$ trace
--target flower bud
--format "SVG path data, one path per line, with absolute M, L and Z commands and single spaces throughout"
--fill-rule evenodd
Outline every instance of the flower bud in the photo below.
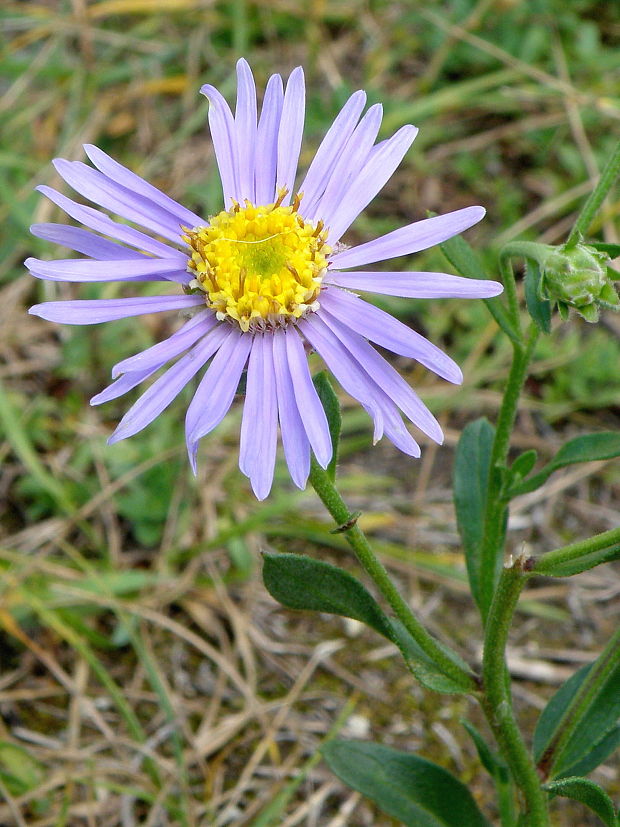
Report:
M 558 309 L 562 318 L 567 319 L 570 307 L 574 309 L 588 321 L 595 323 L 598 319 L 600 306 L 618 310 L 620 302 L 613 283 L 609 277 L 607 268 L 611 260 L 606 254 L 589 245 L 579 243 L 571 246 L 565 245 L 550 249 L 541 264 L 541 274 L 540 291 L 542 297 L 558 304 Z

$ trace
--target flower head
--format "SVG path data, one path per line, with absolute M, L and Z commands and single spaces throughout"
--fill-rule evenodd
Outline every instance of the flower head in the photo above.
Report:
M 293 481 L 301 488 L 307 483 L 311 450 L 324 468 L 330 462 L 332 449 L 326 417 L 313 384 L 306 351 L 315 349 L 344 389 L 361 403 L 373 419 L 375 440 L 385 434 L 400 450 L 417 457 L 421 450 L 405 426 L 400 411 L 434 441 L 442 442 L 440 425 L 401 376 L 370 343 L 414 359 L 447 380 L 458 384 L 462 377 L 458 365 L 425 338 L 357 295 L 357 291 L 413 298 L 492 297 L 502 291 L 501 284 L 438 273 L 363 271 L 359 267 L 426 249 L 472 226 L 484 216 L 482 207 L 471 207 L 411 224 L 351 249 L 341 243 L 344 233 L 392 175 L 418 133 L 414 126 L 404 126 L 389 139 L 376 143 L 382 108 L 375 104 L 362 115 L 366 97 L 360 90 L 350 97 L 328 131 L 300 185 L 295 185 L 304 121 L 305 100 L 303 71 L 295 68 L 284 87 L 279 74 L 269 78 L 259 117 L 253 76 L 246 60 L 239 60 L 235 115 L 215 87 L 207 85 L 200 90 L 210 101 L 209 122 L 223 189 L 224 210 L 206 219 L 179 204 L 92 145 L 84 148 L 95 169 L 81 162 L 54 161 L 57 171 L 78 194 L 130 223 L 117 222 L 99 210 L 78 203 L 44 185 L 38 189 L 86 228 L 43 223 L 32 227 L 32 233 L 81 253 L 87 258 L 45 261 L 28 258 L 26 265 L 37 278 L 77 282 L 148 281 L 174 287 L 156 296 L 46 302 L 30 308 L 31 313 L 59 323 L 90 324 L 174 309 L 190 316 L 169 338 L 116 364 L 111 371 L 114 382 L 90 401 L 96 405 L 126 393 L 167 366 L 126 413 L 108 442 L 129 438 L 152 422 L 199 372 L 206 367 L 186 414 L 186 443 L 194 471 L 199 440 L 215 428 L 230 408 L 244 370 L 248 373 L 241 429 L 239 463 L 259 500 L 267 496 L 272 485 L 279 424 L 284 453 Z
M 569 309 L 572 308 L 589 322 L 598 322 L 600 306 L 618 310 L 620 303 L 613 282 L 609 275 L 609 266 L 611 261 L 608 255 L 585 243 L 579 242 L 573 245 L 565 244 L 558 247 L 545 246 L 545 251 L 541 258 L 541 274 L 540 291 L 543 298 L 557 303 L 560 314 L 564 319 L 568 318 Z

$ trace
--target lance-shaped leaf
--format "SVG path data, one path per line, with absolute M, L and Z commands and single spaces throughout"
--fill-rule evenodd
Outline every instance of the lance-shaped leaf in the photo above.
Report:
M 453 493 L 458 527 L 465 553 L 468 576 L 472 593 L 479 606 L 481 602 L 480 585 L 481 546 L 484 533 L 484 522 L 494 434 L 494 428 L 484 417 L 466 425 L 457 444 L 453 480 Z
M 545 789 L 551 794 L 570 798 L 582 803 L 598 815 L 602 822 L 608 827 L 617 827 L 616 812 L 612 801 L 602 788 L 590 780 L 582 777 L 569 777 L 546 784 Z
M 468 789 L 450 773 L 441 767 L 416 755 L 393 749 L 376 743 L 335 740 L 322 748 L 323 755 L 330 768 L 344 783 L 373 800 L 380 809 L 407 827 L 491 827 L 480 811 Z
M 388 617 L 362 583 L 351 574 L 327 562 L 315 560 L 305 555 L 274 553 L 264 553 L 263 579 L 265 586 L 272 596 L 287 608 L 323 612 L 353 618 L 367 625 L 398 646 L 410 671 L 426 688 L 445 693 L 462 693 L 471 691 L 471 685 L 464 679 L 462 683 L 445 675 L 429 656 L 424 652 L 399 621 Z M 465 671 L 469 667 L 450 649 L 437 642 L 449 657 Z
M 512 487 L 508 493 L 509 498 L 536 490 L 545 482 L 554 471 L 566 466 L 578 463 L 609 459 L 620 456 L 620 432 L 600 432 L 576 437 L 562 446 L 553 459 L 536 474 Z
M 589 772 L 605 760 L 614 750 L 618 744 L 618 722 L 620 718 L 620 664 L 609 670 L 601 684 L 587 696 L 587 703 L 581 704 L 576 712 L 571 712 L 571 706 L 575 710 L 575 698 L 584 694 L 584 688 L 591 679 L 591 669 L 600 662 L 584 666 L 568 679 L 552 697 L 541 714 L 534 733 L 533 746 L 534 757 L 543 773 L 549 772 L 554 779 Z M 562 737 L 568 729 L 572 732 L 568 739 Z

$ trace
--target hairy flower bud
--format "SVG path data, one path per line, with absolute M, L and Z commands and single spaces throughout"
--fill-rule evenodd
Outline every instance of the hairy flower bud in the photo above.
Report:
M 541 274 L 540 291 L 542 297 L 558 304 L 558 309 L 562 318 L 567 319 L 570 307 L 574 309 L 588 321 L 595 323 L 598 319 L 600 307 L 618 309 L 620 302 L 613 283 L 608 274 L 609 257 L 604 253 L 589 245 L 580 243 L 571 246 L 565 245 L 550 249 L 541 264 Z

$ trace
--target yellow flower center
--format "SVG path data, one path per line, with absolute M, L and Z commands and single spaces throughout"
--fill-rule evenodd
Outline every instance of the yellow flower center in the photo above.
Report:
M 299 319 L 319 308 L 318 297 L 331 250 L 326 243 L 327 232 L 320 221 L 316 226 L 304 220 L 298 212 L 301 196 L 296 196 L 291 206 L 282 206 L 286 191 L 282 190 L 275 204 L 255 206 L 246 200 L 244 208 L 235 202 L 232 208 L 215 216 L 207 226 L 186 230 L 183 238 L 192 250 L 187 269 L 196 276 L 188 287 L 202 290 L 206 295 L 206 305 L 216 311 L 218 319 L 237 322 L 242 331 L 274 329 Z

